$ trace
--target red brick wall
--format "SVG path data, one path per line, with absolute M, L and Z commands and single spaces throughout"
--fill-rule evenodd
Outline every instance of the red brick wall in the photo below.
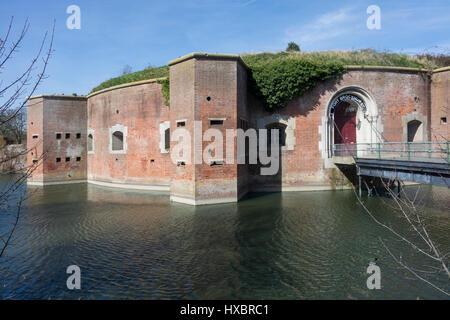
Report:
M 176 126 L 176 119 L 187 119 L 186 129 L 190 131 L 192 139 L 192 153 L 194 153 L 194 120 L 202 122 L 202 133 L 211 128 L 220 130 L 224 136 L 223 155 L 225 161 L 227 145 L 225 141 L 226 129 L 237 129 L 238 91 L 238 61 L 234 59 L 211 57 L 213 58 L 194 58 L 175 64 L 171 65 L 171 125 Z M 238 198 L 237 175 L 237 163 L 212 166 L 202 160 L 202 164 L 188 164 L 184 167 L 175 167 L 171 188 L 171 195 L 199 201 L 214 199 L 234 199 Z M 225 118 L 222 126 L 210 126 L 210 118 Z M 200 144 L 202 153 L 211 142 L 205 141 Z M 243 83 L 240 88 L 245 88 Z M 192 162 L 194 158 L 192 154 Z
M 348 86 L 358 86 L 363 88 L 372 95 L 378 107 L 379 115 L 383 124 L 383 135 L 386 141 L 394 142 L 401 141 L 403 132 L 402 123 L 402 116 L 415 111 L 427 117 L 429 106 L 429 84 L 427 76 L 423 73 L 374 70 L 357 70 L 346 73 L 338 82 L 331 80 L 321 84 L 301 97 L 289 103 L 287 107 L 279 111 L 279 115 L 286 115 L 295 117 L 296 125 L 295 134 L 296 144 L 293 151 L 282 151 L 281 169 L 282 173 L 282 185 L 289 187 L 303 186 L 334 185 L 335 176 L 341 174 L 335 169 L 326 169 L 324 160 L 318 143 L 323 139 L 319 129 L 326 114 L 329 101 L 338 90 Z M 264 112 L 261 107 L 252 107 L 253 121 L 271 114 L 268 112 Z M 254 177 L 254 187 L 270 183 L 275 177 Z
M 28 103 L 28 148 L 33 147 L 32 145 L 36 143 L 36 139 L 32 139 L 33 134 L 39 133 L 37 156 L 44 151 L 45 157 L 42 165 L 29 181 L 38 181 L 46 183 L 57 182 L 63 182 L 86 179 L 86 167 L 87 163 L 86 154 L 86 98 L 81 97 L 63 96 L 44 96 L 30 99 Z M 32 162 L 36 155 L 33 155 L 28 158 L 28 163 Z M 61 140 L 56 140 L 56 133 L 61 133 Z M 56 162 L 56 158 L 60 158 L 62 162 Z M 66 139 L 66 134 L 70 134 L 70 138 Z M 77 140 L 77 133 L 82 134 Z M 66 157 L 71 160 L 66 162 Z M 75 160 L 79 157 L 80 161 Z
M 27 156 L 27 166 L 31 167 L 33 163 L 33 159 L 38 159 L 42 156 L 43 152 L 43 97 L 36 97 L 28 100 L 27 105 L 27 150 L 31 150 L 30 151 Z M 32 176 L 28 180 L 32 182 L 43 182 L 43 164 L 40 164 L 34 171 Z M 33 135 L 38 135 L 38 139 L 33 139 Z
M 434 73 L 432 77 L 431 98 L 431 139 L 434 141 L 450 141 L 450 125 L 448 121 L 450 121 L 450 68 L 445 71 Z M 443 123 L 440 119 L 446 117 L 448 123 Z
M 160 146 L 160 123 L 169 120 L 169 109 L 164 103 L 164 99 L 161 93 L 161 85 L 155 82 L 111 90 L 90 96 L 88 100 L 88 130 L 94 130 L 94 154 L 88 154 L 88 179 L 97 181 L 136 184 L 161 185 L 169 185 L 170 169 L 170 159 L 168 153 L 161 153 Z M 117 124 L 127 127 L 127 134 L 126 138 L 127 149 L 125 154 L 110 154 L 110 128 Z

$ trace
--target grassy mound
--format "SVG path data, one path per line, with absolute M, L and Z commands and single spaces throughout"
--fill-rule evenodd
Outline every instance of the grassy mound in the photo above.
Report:
M 102 83 L 93 89 L 91 93 L 105 89 L 111 87 L 118 85 L 139 81 L 152 79 L 166 77 L 169 75 L 169 70 L 168 66 L 162 66 L 160 67 L 153 67 L 149 68 L 136 72 L 127 74 L 114 78 L 108 80 Z
M 403 54 L 380 52 L 370 49 L 363 50 L 310 52 L 269 52 L 240 55 L 251 71 L 250 87 L 254 94 L 262 99 L 268 109 L 283 108 L 288 101 L 295 99 L 321 82 L 345 73 L 345 65 L 385 66 L 421 68 L 431 70 L 450 65 L 449 56 L 441 55 L 418 55 L 414 56 Z M 147 69 L 113 78 L 102 83 L 90 92 L 94 92 L 114 86 L 137 81 L 166 77 L 170 76 L 168 66 L 147 68 Z M 166 104 L 169 105 L 169 79 L 161 80 L 163 94 L 166 99 Z

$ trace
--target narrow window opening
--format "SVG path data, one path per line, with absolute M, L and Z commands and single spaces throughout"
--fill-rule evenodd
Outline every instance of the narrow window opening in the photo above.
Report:
M 57 157 L 56 160 L 57 163 L 60 163 L 61 162 L 61 158 L 59 157 Z
M 183 161 L 177 161 L 177 166 L 185 166 L 185 162 Z
M 177 122 L 177 127 L 184 127 L 185 125 L 185 121 L 179 121 L 181 122 Z
M 94 135 L 90 134 L 88 136 L 87 146 L 88 152 L 92 152 L 93 150 L 93 136 Z
M 210 120 L 210 125 L 212 126 L 216 125 L 217 126 L 222 126 L 223 124 L 223 120 Z
M 440 121 L 442 125 L 443 124 L 446 124 L 447 122 L 447 118 L 445 117 L 441 117 Z
M 76 160 L 78 162 L 82 161 L 81 160 L 81 157 L 77 157 Z
M 120 131 L 115 131 L 112 135 L 112 150 L 115 151 L 119 151 L 123 150 L 123 133 Z
M 70 162 L 70 157 L 66 157 L 65 160 L 65 162 Z
M 70 133 L 66 133 L 65 135 L 65 139 L 70 139 Z
M 167 128 L 164 133 L 165 135 L 164 141 L 165 143 L 165 150 L 168 151 L 170 150 L 170 128 Z
M 61 139 L 62 135 L 61 133 L 56 133 L 56 139 L 59 140 Z
M 33 159 L 33 164 L 36 164 L 38 161 L 38 159 Z
M 76 139 L 80 139 L 81 137 L 81 133 L 77 133 L 76 135 Z
M 37 135 L 33 135 L 32 138 L 34 139 L 38 139 L 39 136 Z

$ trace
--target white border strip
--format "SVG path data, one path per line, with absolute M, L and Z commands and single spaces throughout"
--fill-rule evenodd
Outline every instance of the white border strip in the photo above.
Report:
M 147 185 L 131 184 L 119 183 L 107 182 L 95 180 L 88 180 L 87 182 L 91 184 L 108 187 L 117 188 L 128 189 L 137 190 L 158 191 L 170 191 L 170 186 L 168 185 Z
M 57 185 L 72 184 L 85 183 L 89 181 L 85 180 L 69 180 L 67 181 L 53 181 L 55 182 L 49 181 L 27 181 L 27 185 L 34 186 L 42 186 Z

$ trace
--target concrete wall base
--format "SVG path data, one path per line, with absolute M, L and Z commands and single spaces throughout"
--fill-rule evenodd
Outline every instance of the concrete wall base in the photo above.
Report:
M 72 180 L 68 181 L 27 181 L 27 185 L 32 186 L 46 186 L 55 185 L 74 184 L 85 183 L 88 181 L 86 180 Z
M 316 186 L 283 186 L 279 187 L 261 186 L 252 188 L 252 192 L 299 192 L 320 191 L 344 190 L 348 190 L 353 188 L 350 186 L 345 186 L 334 187 L 330 185 L 318 185 Z
M 225 198 L 207 199 L 203 199 L 197 200 L 195 199 L 176 196 L 170 196 L 170 201 L 180 203 L 197 206 L 198 205 L 207 205 L 218 204 L 231 203 L 235 203 L 239 200 L 235 197 Z
M 168 185 L 145 185 L 137 184 L 117 183 L 94 180 L 88 180 L 88 183 L 107 187 L 117 188 L 128 189 L 136 190 L 157 191 L 170 191 L 170 186 Z

